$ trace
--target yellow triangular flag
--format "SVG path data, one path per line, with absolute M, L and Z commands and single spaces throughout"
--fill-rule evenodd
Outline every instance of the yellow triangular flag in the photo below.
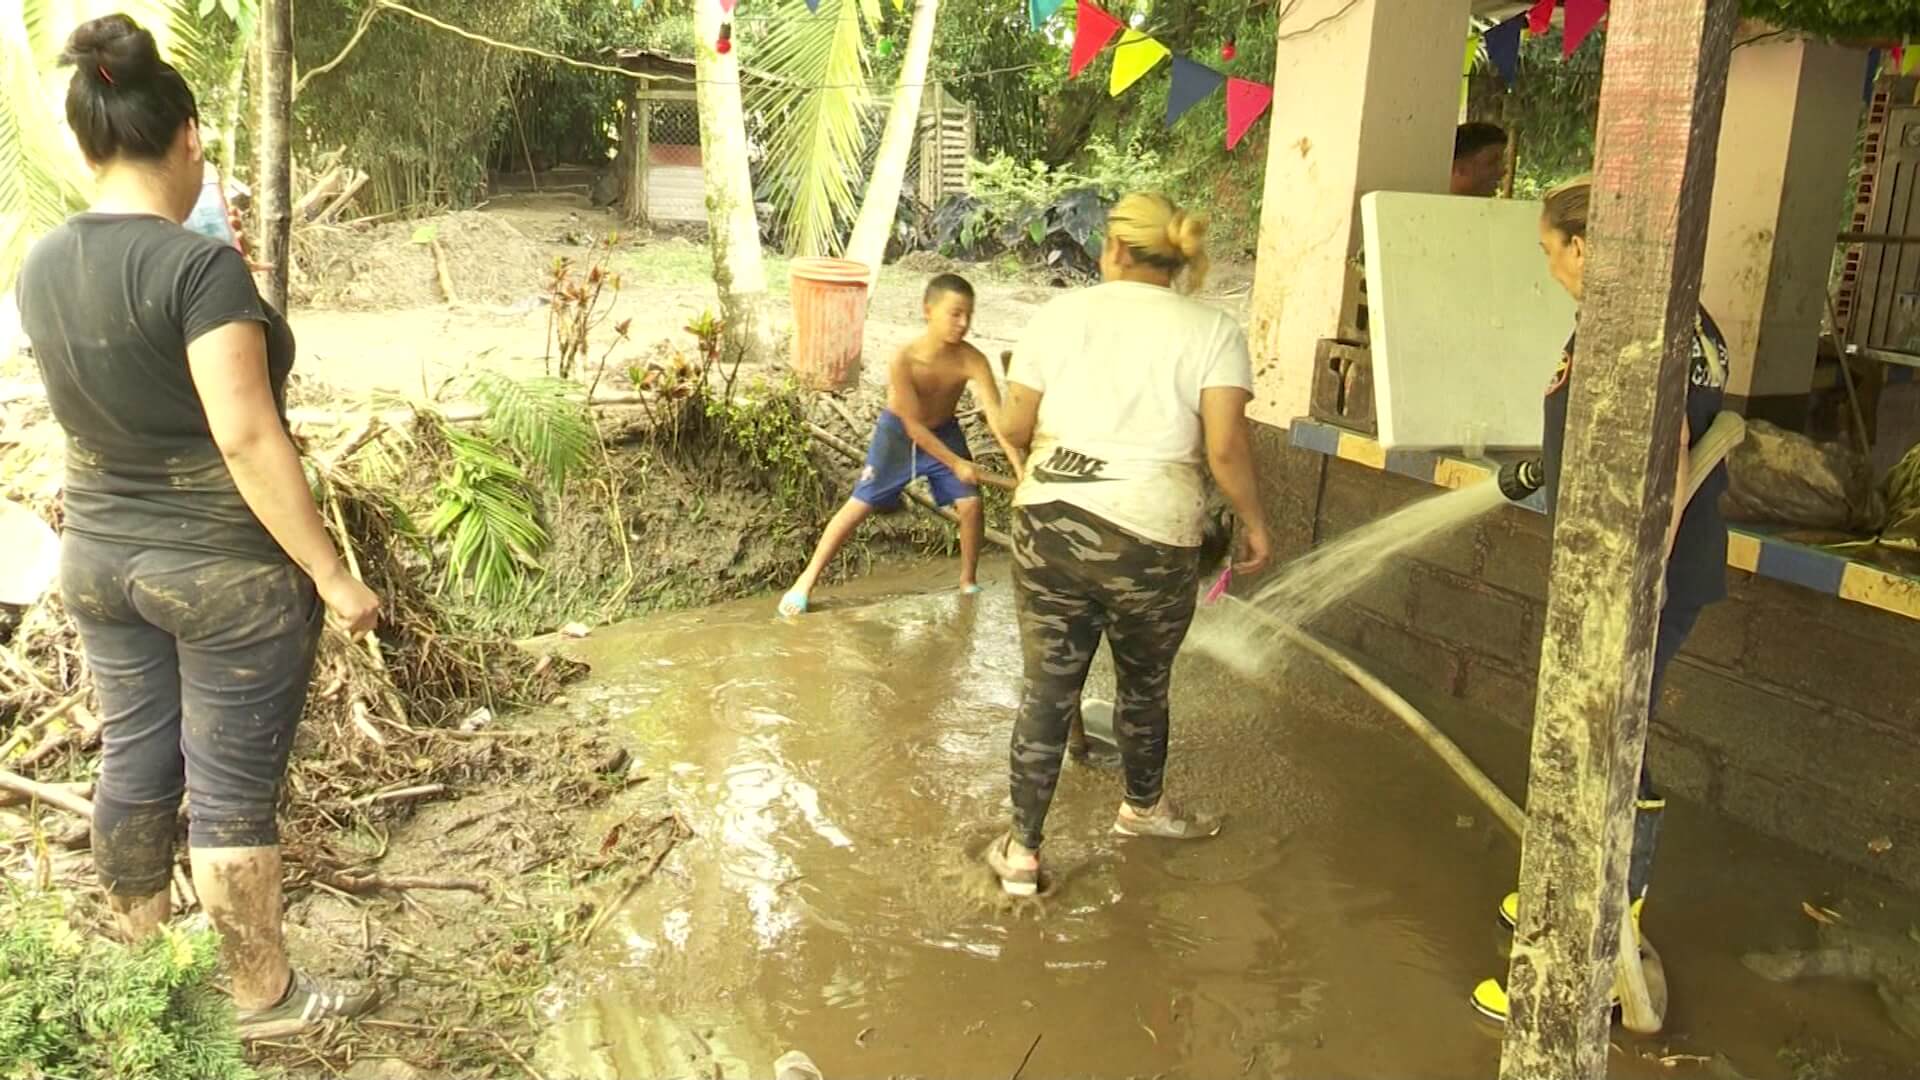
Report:
M 1127 29 L 1115 47 L 1110 79 L 1110 96 L 1118 96 L 1170 55 L 1170 50 L 1156 40 L 1135 29 Z
M 1920 64 L 1920 49 L 1916 49 L 1914 45 L 1910 42 L 1903 45 L 1901 65 L 1901 74 L 1911 74 Z

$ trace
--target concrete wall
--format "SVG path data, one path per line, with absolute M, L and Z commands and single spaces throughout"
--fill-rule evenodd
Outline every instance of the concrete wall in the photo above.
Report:
M 1668 791 L 1709 805 L 1777 837 L 1914 886 L 1920 884 L 1920 623 L 1730 570 L 1731 598 L 1707 612 L 1669 675 L 1655 713 L 1651 754 L 1656 776 Z M 1319 624 L 1319 632 L 1379 664 L 1382 677 L 1444 689 L 1524 740 L 1532 718 L 1549 555 L 1548 519 L 1522 508 L 1507 508 L 1396 566 Z M 1259 439 L 1270 516 L 1282 524 L 1281 559 L 1369 522 L 1436 489 L 1407 478 L 1296 450 L 1277 451 L 1270 428 Z M 1306 512 L 1315 536 L 1283 515 L 1301 514 L 1317 492 L 1317 508 Z M 1893 845 L 1882 854 L 1869 849 L 1882 837 Z
M 1734 50 L 1721 129 L 1701 298 L 1726 334 L 1731 352 L 1729 394 L 1752 417 L 1770 419 L 1796 429 L 1803 423 L 1838 231 L 1845 223 L 1843 196 L 1861 110 L 1862 55 L 1856 50 L 1809 40 L 1771 38 Z

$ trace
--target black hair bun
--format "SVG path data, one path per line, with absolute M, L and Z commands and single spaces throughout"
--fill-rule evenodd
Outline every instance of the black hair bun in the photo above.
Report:
M 75 66 L 83 73 L 108 85 L 121 86 L 139 83 L 152 77 L 164 66 L 153 35 L 124 14 L 113 14 L 84 23 L 73 31 L 60 58 L 61 63 Z

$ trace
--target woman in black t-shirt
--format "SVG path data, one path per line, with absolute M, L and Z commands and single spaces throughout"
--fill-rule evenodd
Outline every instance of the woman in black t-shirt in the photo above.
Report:
M 319 515 L 281 413 L 294 344 L 284 319 L 261 300 L 238 250 L 182 228 L 203 183 L 202 150 L 194 96 L 178 72 L 159 58 L 152 36 L 122 14 L 87 22 L 72 34 L 61 60 L 77 68 L 67 91 L 66 117 L 97 178 L 95 203 L 34 245 L 18 283 L 19 306 L 55 417 L 68 436 L 61 596 L 80 633 L 104 720 L 91 849 L 119 928 L 129 939 L 145 938 L 167 922 L 176 818 L 185 793 L 195 890 L 218 931 L 243 1038 L 283 1037 L 372 1008 L 374 993 L 292 971 L 282 941 L 281 867 L 275 811 L 327 611 L 356 636 L 373 627 L 379 600 L 343 566 Z
M 1722 406 L 1727 377 L 1725 340 L 1709 315 L 1702 309 L 1696 319 L 1680 450 L 1674 516 L 1669 528 L 1663 602 L 1656 633 L 1650 702 L 1657 701 L 1664 672 L 1685 641 L 1705 607 L 1726 597 L 1727 528 L 1717 505 L 1728 484 L 1725 463 L 1716 465 L 1689 502 L 1678 502 L 1690 482 L 1688 452 L 1705 434 Z M 1547 194 L 1540 223 L 1541 246 L 1553 276 L 1578 302 L 1583 298 L 1590 182 L 1581 178 Z M 1502 488 L 1517 500 L 1542 490 L 1550 514 L 1556 509 L 1575 343 L 1571 336 L 1545 395 L 1542 458 L 1502 470 Z M 1643 756 L 1629 869 L 1628 893 L 1636 926 L 1647 890 L 1665 802 L 1655 786 Z M 1471 1000 L 1482 1013 L 1504 1021 L 1509 1001 L 1498 980 L 1489 979 L 1476 986 Z M 1500 917 L 1510 928 L 1518 922 L 1518 895 L 1510 892 L 1500 904 Z

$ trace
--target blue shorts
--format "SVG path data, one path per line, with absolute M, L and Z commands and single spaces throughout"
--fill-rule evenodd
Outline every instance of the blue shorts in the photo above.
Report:
M 958 500 L 977 497 L 978 491 L 974 485 L 962 483 L 944 463 L 920 450 L 913 442 L 900 419 L 888 409 L 879 414 L 866 458 L 866 463 L 852 497 L 875 508 L 888 509 L 896 504 L 905 488 L 917 476 L 927 478 L 936 505 L 947 506 Z M 973 461 L 958 419 L 950 418 L 933 431 L 948 449 L 964 460 Z

